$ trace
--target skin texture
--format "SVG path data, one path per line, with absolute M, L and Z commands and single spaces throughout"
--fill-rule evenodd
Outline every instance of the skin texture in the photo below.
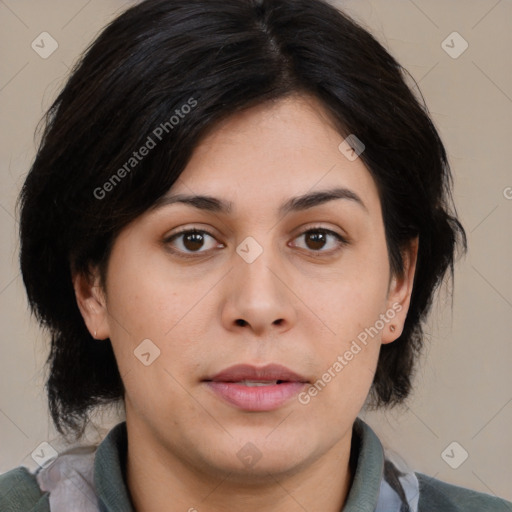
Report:
M 237 113 L 220 124 L 199 145 L 171 193 L 211 195 L 232 202 L 231 213 L 208 212 L 178 202 L 145 212 L 122 231 L 114 244 L 107 271 L 106 290 L 101 289 L 97 271 L 91 280 L 77 274 L 73 279 L 78 303 L 89 330 L 99 339 L 110 338 L 126 391 L 125 397 L 128 438 L 128 486 L 137 511 L 219 511 L 232 510 L 259 511 L 340 510 L 346 500 L 352 477 L 349 461 L 352 426 L 370 390 L 381 344 L 393 342 L 401 333 L 411 295 L 417 248 L 416 240 L 404 253 L 406 271 L 402 277 L 391 276 L 380 203 L 375 182 L 361 160 L 349 161 L 338 148 L 343 139 L 320 104 L 312 97 L 293 96 Z M 380 315 L 394 308 L 396 314 L 306 406 L 294 398 L 275 411 L 245 412 L 221 400 L 201 380 L 239 362 L 262 366 L 270 362 L 282 364 L 314 383 L 330 368 L 364 329 L 375 325 Z M 306 210 L 279 215 L 276 210 L 289 198 L 336 187 L 345 187 L 359 196 L 364 206 L 351 199 L 336 199 Z M 133 353 L 143 339 L 149 339 L 160 349 L 160 356 L 146 367 Z M 254 238 L 264 251 L 249 264 L 235 250 L 248 236 Z M 251 468 L 242 464 L 236 453 L 250 441 L 262 455 Z M 202 243 L 185 236 L 165 241 L 182 228 L 207 229 Z M 318 240 L 318 232 L 303 233 L 318 226 L 344 236 L 348 243 L 340 246 L 332 234 Z M 170 250 L 193 255 L 187 260 Z

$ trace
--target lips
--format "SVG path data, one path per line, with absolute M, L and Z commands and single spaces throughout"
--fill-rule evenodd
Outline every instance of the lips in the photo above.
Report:
M 205 385 L 207 389 L 226 403 L 243 411 L 264 412 L 273 411 L 291 403 L 294 398 L 309 382 L 307 378 L 292 371 L 282 365 L 270 364 L 260 368 L 250 365 L 242 364 L 230 367 L 204 380 Z
M 288 382 L 295 382 L 304 383 L 309 382 L 307 378 L 294 372 L 283 365 L 275 364 L 271 364 L 261 367 L 257 367 L 247 364 L 238 364 L 225 369 L 218 373 L 205 379 L 205 381 L 220 382 L 226 382 L 235 383 L 244 381 L 259 382 L 270 382 L 277 381 L 277 384 Z

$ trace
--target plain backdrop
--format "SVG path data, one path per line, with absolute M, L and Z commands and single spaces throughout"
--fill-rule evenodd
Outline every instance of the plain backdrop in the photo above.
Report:
M 386 448 L 405 460 L 411 468 L 440 479 L 512 500 L 512 273 L 509 266 L 512 260 L 512 128 L 512 2 L 506 0 L 352 0 L 334 2 L 366 27 L 416 79 L 446 147 L 455 179 L 455 203 L 469 239 L 469 254 L 456 265 L 453 310 L 446 290 L 441 293 L 428 325 L 428 341 L 415 381 L 415 391 L 405 409 L 360 414 L 375 430 Z M 71 66 L 104 25 L 134 2 L 115 0 L 0 0 L 0 105 L 1 109 L 0 166 L 0 317 L 1 338 L 0 379 L 0 473 L 21 465 L 36 469 L 31 453 L 43 442 L 60 445 L 48 415 L 44 384 L 48 340 L 30 317 L 18 265 L 17 221 L 14 210 L 15 200 L 35 154 L 35 127 L 65 81 Z M 48 32 L 58 44 L 57 50 L 44 60 L 30 45 L 43 32 Z M 100 436 L 121 419 L 112 413 L 97 417 L 98 427 L 88 439 Z

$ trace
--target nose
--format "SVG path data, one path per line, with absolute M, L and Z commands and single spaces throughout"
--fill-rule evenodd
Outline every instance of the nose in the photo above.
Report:
M 250 263 L 237 255 L 234 258 L 234 268 L 228 275 L 224 284 L 224 302 L 222 314 L 222 321 L 226 329 L 231 330 L 249 329 L 259 336 L 269 336 L 290 329 L 296 321 L 297 314 L 294 303 L 298 302 L 293 292 L 293 286 L 290 275 L 284 270 L 285 266 L 278 261 L 278 256 L 274 255 L 271 250 L 264 250 L 258 258 Z

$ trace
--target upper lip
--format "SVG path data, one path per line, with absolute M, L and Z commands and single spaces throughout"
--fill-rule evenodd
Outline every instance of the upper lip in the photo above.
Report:
M 206 381 L 229 382 L 238 382 L 243 380 L 262 381 L 271 381 L 276 380 L 302 382 L 308 382 L 307 378 L 292 371 L 283 365 L 275 364 L 269 364 L 261 367 L 257 367 L 249 364 L 238 364 L 233 366 L 229 367 L 214 375 L 205 379 Z

